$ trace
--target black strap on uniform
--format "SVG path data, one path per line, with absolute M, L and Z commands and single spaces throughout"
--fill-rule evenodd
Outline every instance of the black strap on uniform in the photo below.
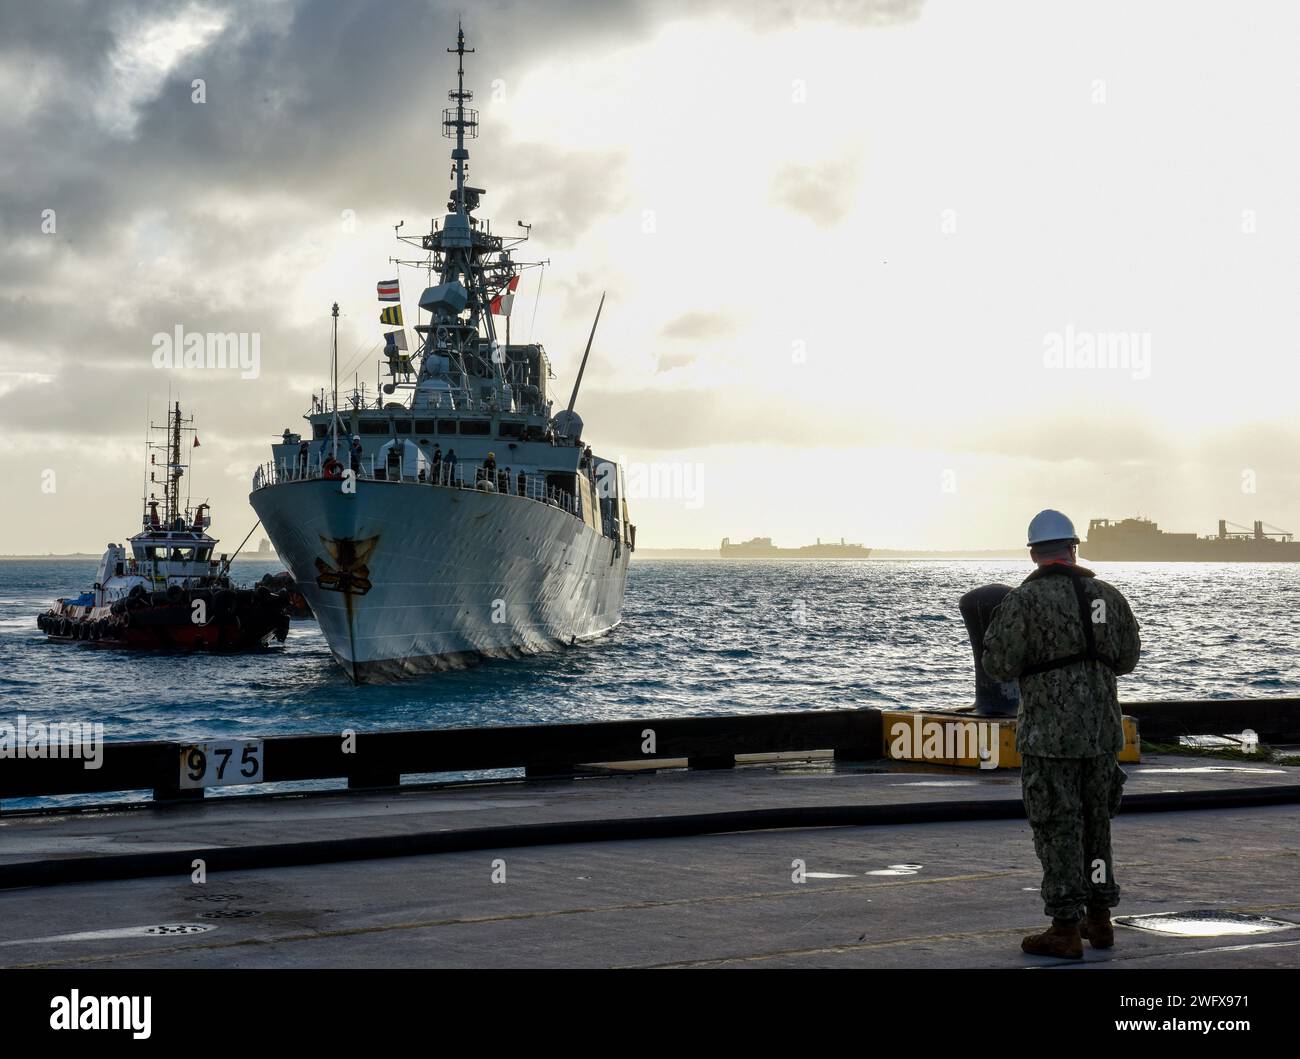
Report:
M 1053 564 L 1039 569 L 1046 573 L 1064 573 L 1070 576 L 1076 598 L 1086 647 L 1084 651 L 1025 667 L 1021 670 L 1020 677 L 1035 675 L 1086 661 L 1100 662 L 1113 670 L 1117 667 L 1115 661 L 1098 651 L 1090 608 L 1090 602 L 1083 585 L 1083 575 L 1074 568 L 1065 564 Z

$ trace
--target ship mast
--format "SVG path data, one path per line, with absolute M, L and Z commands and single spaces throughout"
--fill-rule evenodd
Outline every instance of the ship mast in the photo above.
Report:
M 485 190 L 468 184 L 469 141 L 478 136 L 478 112 L 472 108 L 473 92 L 465 86 L 464 56 L 476 52 L 465 44 L 464 24 L 459 24 L 455 46 L 445 50 L 457 56 L 457 86 L 448 92 L 449 105 L 442 112 L 443 136 L 453 141 L 451 178 L 454 182 L 443 218 L 432 222 L 429 233 L 418 238 L 403 236 L 396 225 L 397 240 L 428 252 L 424 260 L 389 259 L 396 264 L 427 269 L 430 283 L 437 272 L 437 285 L 428 287 L 419 298 L 419 310 L 430 314 L 427 323 L 417 324 L 415 330 L 423 336 L 418 349 L 419 372 L 414 384 L 417 396 L 422 390 L 438 401 L 449 395 L 455 408 L 479 407 L 486 401 L 508 407 L 519 399 L 511 384 L 507 314 L 506 349 L 498 343 L 493 310 L 494 299 L 503 295 L 521 270 L 542 263 L 520 264 L 512 259 L 513 248 L 528 239 L 530 226 L 518 221 L 522 234 L 505 237 L 492 232 L 490 223 L 474 216 Z M 391 368 L 392 380 L 383 390 L 393 392 L 402 381 Z
M 178 400 L 169 414 L 171 430 L 168 465 L 168 485 L 166 509 L 166 521 L 169 528 L 180 513 L 179 490 L 180 478 L 183 473 L 180 463 L 181 413 Z
M 464 191 L 465 162 L 469 159 L 468 151 L 465 147 L 465 133 L 469 123 L 466 119 L 465 102 L 472 99 L 472 92 L 467 92 L 464 87 L 464 71 L 463 58 L 466 53 L 474 53 L 475 49 L 466 49 L 462 24 L 458 22 L 457 47 L 446 51 L 458 55 L 458 89 L 448 94 L 456 103 L 456 117 L 453 123 L 455 130 L 456 146 L 452 153 L 455 169 L 456 185 L 455 202 L 456 212 L 462 216 L 466 215 Z M 470 112 L 475 134 L 477 129 L 477 115 L 475 111 Z M 450 123 L 444 120 L 445 127 Z
M 338 439 L 337 430 L 339 413 L 338 408 L 338 358 L 337 333 L 339 310 L 338 302 L 332 304 L 332 367 L 333 389 L 333 404 L 331 425 L 332 447 L 332 457 L 337 460 L 338 452 Z
M 178 400 L 167 405 L 167 418 L 165 426 L 158 426 L 150 423 L 149 430 L 164 433 L 163 442 L 147 441 L 146 446 L 150 452 L 147 466 L 157 467 L 154 452 L 162 449 L 166 454 L 164 468 L 165 477 L 162 501 L 163 511 L 160 524 L 163 528 L 170 528 L 178 518 L 182 518 L 188 512 L 188 503 L 183 508 L 180 497 L 180 482 L 188 465 L 182 462 L 181 445 L 182 435 L 194 429 L 187 424 L 193 422 L 193 417 L 187 420 L 182 414 Z M 157 506 L 158 502 L 150 492 L 146 497 L 143 524 L 146 528 L 151 525 L 150 505 Z M 148 475 L 148 482 L 152 483 L 157 480 L 151 470 Z

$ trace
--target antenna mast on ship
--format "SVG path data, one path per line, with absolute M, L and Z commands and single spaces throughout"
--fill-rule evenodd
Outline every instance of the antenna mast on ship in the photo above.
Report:
M 168 473 L 169 477 L 166 520 L 169 527 L 180 512 L 179 490 L 180 478 L 183 473 L 180 463 L 180 450 L 181 416 L 178 400 L 169 414 L 171 431 Z
M 473 217 L 485 189 L 468 185 L 468 140 L 478 137 L 478 112 L 470 106 L 474 93 L 465 87 L 464 56 L 476 51 L 466 47 L 463 25 L 458 24 L 456 46 L 445 50 L 457 56 L 457 86 L 447 94 L 451 105 L 443 109 L 443 135 L 454 141 L 451 176 L 454 183 L 442 222 L 434 221 L 428 234 L 418 238 L 396 234 L 399 241 L 428 252 L 424 260 L 391 259 L 394 263 L 428 270 L 431 284 L 436 269 L 438 284 L 423 291 L 418 309 L 429 314 L 429 320 L 414 327 L 423 337 L 418 348 L 419 374 L 414 386 L 437 379 L 433 392 L 449 393 L 454 406 L 468 407 L 485 398 L 510 403 L 509 353 L 498 344 L 494 315 L 512 282 L 517 285 L 519 271 L 539 263 L 520 264 L 511 259 L 512 249 L 528 239 L 530 226 L 518 221 L 522 235 L 507 237 L 492 234 L 490 223 Z
M 333 389 L 333 403 L 331 424 L 332 446 L 332 455 L 337 461 L 338 451 L 338 438 L 337 434 L 338 418 L 338 358 L 337 333 L 339 310 L 338 302 L 332 304 L 332 367 Z
M 150 431 L 161 431 L 166 435 L 162 443 L 148 442 L 148 448 L 152 450 L 162 449 L 166 453 L 162 524 L 163 528 L 169 528 L 188 511 L 181 505 L 179 487 L 188 465 L 181 461 L 181 439 L 183 433 L 194 431 L 190 425 L 194 418 L 184 419 L 178 401 L 168 405 L 166 426 L 150 425 Z M 149 503 L 158 504 L 151 493 L 145 497 L 145 510 L 144 525 L 150 525 Z M 148 465 L 157 467 L 156 462 L 151 453 Z M 154 483 L 157 479 L 150 472 L 149 481 Z
M 463 58 L 466 53 L 474 53 L 475 49 L 466 49 L 462 24 L 458 22 L 457 47 L 446 51 L 458 55 L 458 88 L 448 94 L 456 103 L 456 119 L 451 123 L 444 115 L 444 126 L 449 136 L 451 125 L 455 128 L 456 146 L 452 154 L 455 170 L 456 184 L 455 205 L 457 214 L 464 216 L 467 212 L 464 199 L 464 187 L 465 165 L 469 156 L 464 144 L 466 130 L 470 130 L 472 136 L 477 136 L 477 111 L 469 111 L 470 117 L 467 122 L 465 102 L 472 100 L 472 92 L 465 91 Z

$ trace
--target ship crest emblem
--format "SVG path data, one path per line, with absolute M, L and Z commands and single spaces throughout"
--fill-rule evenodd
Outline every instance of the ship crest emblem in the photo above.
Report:
M 378 536 L 358 540 L 350 538 L 329 539 L 322 536 L 320 540 L 335 564 L 331 567 L 323 558 L 316 558 L 315 563 L 318 573 L 316 583 L 321 589 L 340 592 L 350 596 L 366 594 L 372 588 L 367 563 L 378 542 Z

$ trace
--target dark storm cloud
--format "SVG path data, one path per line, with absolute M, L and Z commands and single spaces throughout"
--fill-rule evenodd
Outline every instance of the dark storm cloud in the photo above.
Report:
M 409 0 L 313 0 L 281 4 L 212 0 L 67 0 L 58 4 L 0 0 L 0 84 L 21 87 L 0 125 L 0 372 L 39 371 L 59 377 L 33 401 L 30 385 L 0 395 L 0 414 L 10 431 L 43 435 L 74 417 L 98 433 L 137 433 L 139 395 L 161 385 L 148 360 L 152 335 L 180 323 L 192 331 L 256 331 L 263 337 L 265 386 L 213 377 L 201 386 L 236 387 L 229 414 L 232 430 L 285 403 L 289 375 L 310 367 L 321 339 L 278 322 L 286 276 L 276 274 L 276 253 L 305 243 L 304 226 L 337 225 L 341 210 L 352 209 L 370 225 L 403 219 L 417 232 L 445 202 L 447 164 L 441 127 L 458 4 Z M 469 12 L 470 83 L 487 118 L 492 80 L 510 81 L 541 57 L 569 54 L 577 57 L 635 43 L 668 19 L 725 11 L 750 23 L 777 25 L 808 18 L 869 22 L 914 18 L 917 5 L 903 2 L 768 4 L 650 0 L 623 4 L 573 0 L 539 6 L 488 2 Z M 623 208 L 620 155 L 582 144 L 501 143 L 487 136 L 473 147 L 476 172 L 523 172 L 528 178 L 509 189 L 509 216 L 497 218 L 502 230 L 522 218 L 540 226 L 548 246 L 563 247 L 602 217 Z M 151 75 L 137 63 L 135 92 L 127 47 L 149 28 L 182 22 L 213 30 L 170 69 Z M 572 296 L 586 306 L 597 280 L 574 275 Z M 41 234 L 41 211 L 56 210 L 57 232 Z M 168 261 L 176 265 L 162 290 L 151 288 Z M 192 101 L 193 79 L 205 81 L 206 103 Z M 223 216 L 222 202 L 247 211 L 239 217 Z
M 135 206 L 202 196 L 206 187 L 260 190 L 277 183 L 302 195 L 349 199 L 359 206 L 429 195 L 430 184 L 441 186 L 444 164 L 439 134 L 456 4 L 372 0 L 342 4 L 331 0 L 272 6 L 253 2 L 209 5 L 151 0 L 109 4 L 86 1 L 41 5 L 8 0 L 1 7 L 0 63 L 19 73 L 29 66 L 50 71 L 27 123 L 1 132 L 0 147 L 19 178 L 0 191 L 0 223 L 21 233 L 33 211 L 54 204 L 74 213 L 81 238 Z M 480 51 L 471 62 L 471 82 L 482 106 L 487 85 L 549 52 L 583 55 L 608 43 L 631 43 L 665 17 L 700 12 L 702 5 L 674 2 L 609 4 L 576 0 L 537 8 L 496 3 L 475 7 L 470 32 Z M 149 98 L 139 101 L 137 125 L 129 137 L 106 128 L 101 111 L 114 75 L 119 41 L 162 17 L 206 11 L 223 14 L 226 25 L 201 51 L 182 60 Z M 797 6 L 802 17 L 863 21 L 908 19 L 916 14 L 913 2 L 828 2 Z M 703 4 L 759 21 L 792 21 L 794 4 Z M 191 80 L 206 81 L 207 103 L 191 102 Z M 544 174 L 555 160 L 542 157 L 537 171 Z

